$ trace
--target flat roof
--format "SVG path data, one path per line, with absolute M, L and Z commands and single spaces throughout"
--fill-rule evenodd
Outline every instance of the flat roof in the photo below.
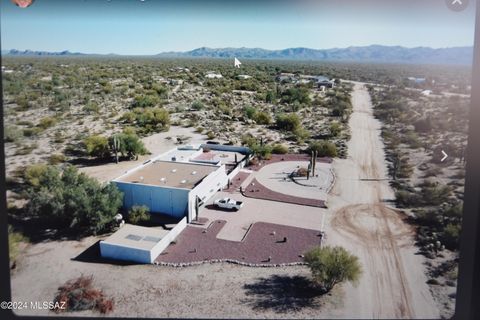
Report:
M 194 147 L 190 148 L 176 148 L 171 150 L 157 158 L 158 160 L 167 161 L 172 161 L 172 158 L 175 158 L 177 162 L 178 161 L 188 162 L 188 161 L 195 153 L 199 152 L 200 148 L 201 147 Z
M 239 152 L 230 151 L 212 150 L 207 151 L 209 152 L 204 152 L 198 156 L 191 160 L 194 161 L 216 161 L 221 163 L 222 164 L 234 164 L 235 162 L 235 155 L 237 155 L 237 160 L 238 162 L 242 161 L 245 157 L 246 155 Z
M 168 234 L 169 230 L 154 228 L 143 227 L 129 224 L 126 224 L 102 242 L 109 244 L 145 250 L 151 250 L 164 236 Z
M 194 163 L 177 162 L 156 160 L 147 164 L 143 167 L 115 180 L 119 182 L 135 183 L 142 184 L 160 186 L 173 187 L 178 188 L 191 189 L 198 183 L 211 173 L 215 171 L 220 167 L 216 166 Z

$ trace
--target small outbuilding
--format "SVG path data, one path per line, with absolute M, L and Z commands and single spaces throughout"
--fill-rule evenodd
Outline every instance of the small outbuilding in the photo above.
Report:
M 102 257 L 110 259 L 136 262 L 148 264 L 152 263 L 159 255 L 175 238 L 186 226 L 186 219 L 184 218 L 171 230 L 166 230 L 158 228 L 152 228 L 144 227 L 128 224 L 126 224 L 106 239 L 100 242 L 100 252 Z

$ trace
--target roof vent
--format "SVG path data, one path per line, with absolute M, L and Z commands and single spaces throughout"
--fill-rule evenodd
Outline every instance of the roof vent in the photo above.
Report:
M 164 183 L 166 182 L 166 178 L 164 177 L 163 177 L 159 180 Z
M 140 176 L 140 180 L 143 181 L 144 179 L 144 177 L 142 176 Z
M 188 180 L 181 180 L 181 184 L 185 184 L 187 181 Z
M 195 175 L 198 173 L 195 171 L 194 171 L 190 174 Z
M 176 169 L 172 169 L 171 172 L 174 173 L 178 170 Z

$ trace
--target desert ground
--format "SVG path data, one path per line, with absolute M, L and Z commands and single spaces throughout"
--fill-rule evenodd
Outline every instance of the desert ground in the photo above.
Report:
M 424 275 L 423 257 L 416 254 L 417 250 L 414 244 L 414 233 L 402 219 L 402 215 L 389 205 L 394 196 L 388 182 L 383 144 L 380 137 L 380 123 L 372 115 L 372 108 L 370 97 L 363 84 L 356 83 L 352 97 L 354 112 L 351 116 L 350 123 L 352 137 L 348 144 L 349 153 L 347 159 L 334 160 L 334 168 L 337 177 L 336 184 L 329 199 L 331 214 L 327 215 L 326 232 L 328 236 L 327 243 L 344 246 L 359 256 L 363 266 L 364 274 L 357 288 L 346 286 L 345 307 L 336 311 L 340 317 L 347 317 L 353 314 L 357 317 L 366 318 L 439 318 L 439 312 L 426 283 L 427 279 Z
M 102 237 L 91 237 L 78 241 L 53 241 L 29 245 L 19 259 L 18 266 L 12 273 L 12 301 L 51 301 L 58 287 L 66 281 L 82 274 L 94 276 L 94 283 L 114 299 L 115 307 L 110 316 L 144 317 L 293 318 L 439 318 L 439 312 L 427 285 L 422 256 L 416 254 L 413 231 L 389 202 L 395 196 L 388 184 L 384 148 L 380 135 L 380 122 L 373 117 L 372 106 L 368 92 L 363 84 L 355 83 L 352 99 L 353 111 L 349 123 L 352 138 L 348 143 L 348 158 L 334 160 L 333 168 L 336 178 L 335 185 L 328 196 L 329 209 L 309 208 L 321 212 L 311 223 L 320 228 L 324 226 L 327 236 L 325 244 L 342 246 L 359 256 L 364 272 L 357 286 L 342 285 L 326 296 L 315 296 L 305 289 L 310 272 L 306 266 L 295 266 L 276 268 L 254 268 L 223 263 L 177 268 L 148 265 L 117 265 L 82 262 L 74 259 Z M 104 181 L 116 176 L 128 168 L 112 165 L 84 169 Z M 292 215 L 299 207 L 284 205 L 279 215 L 287 220 L 289 207 Z M 88 310 L 74 315 L 99 315 Z M 158 145 L 158 152 L 162 151 L 164 140 Z M 20 314 L 39 314 L 28 310 Z M 43 314 L 53 314 L 42 310 Z

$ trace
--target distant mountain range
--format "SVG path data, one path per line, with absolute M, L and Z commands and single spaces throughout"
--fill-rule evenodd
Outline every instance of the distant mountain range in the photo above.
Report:
M 473 47 L 462 47 L 442 48 L 436 49 L 425 47 L 408 48 L 399 46 L 370 45 L 371 46 L 326 49 L 294 48 L 289 48 L 281 50 L 268 50 L 260 48 L 212 48 L 202 47 L 190 51 L 178 52 L 165 52 L 155 55 L 155 57 L 184 58 L 231 58 L 235 57 L 239 59 L 273 59 L 296 60 L 357 62 L 398 63 L 427 64 L 446 64 L 471 65 L 473 60 Z M 7 56 L 80 56 L 95 55 L 100 56 L 97 54 L 73 53 L 69 51 L 56 52 L 36 51 L 29 50 L 21 51 L 13 49 L 2 53 Z M 103 56 L 113 56 L 116 54 L 102 55 Z

